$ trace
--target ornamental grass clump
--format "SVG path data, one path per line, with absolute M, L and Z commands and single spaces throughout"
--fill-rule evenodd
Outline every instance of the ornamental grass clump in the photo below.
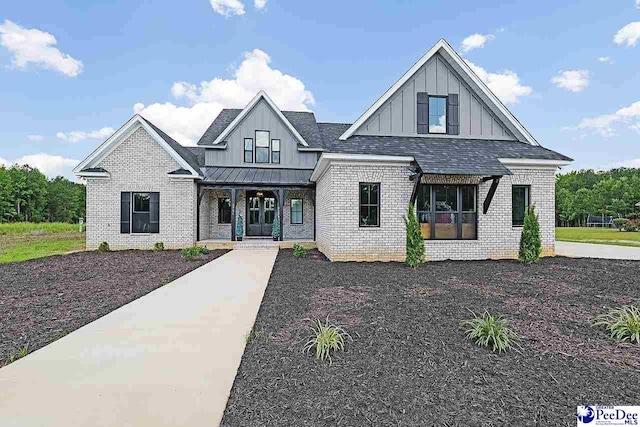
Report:
M 619 308 L 610 309 L 607 313 L 597 316 L 593 326 L 606 328 L 610 333 L 611 338 L 621 342 L 626 342 L 640 344 L 640 308 L 636 306 L 624 306 Z
M 518 345 L 518 335 L 508 326 L 508 322 L 500 316 L 494 316 L 485 311 L 481 317 L 472 312 L 474 318 L 461 322 L 461 325 L 465 330 L 466 337 L 473 340 L 478 346 L 488 347 L 491 351 L 500 353 L 511 349 Z
M 540 234 L 540 228 L 537 215 L 535 213 L 535 205 L 529 208 L 525 217 L 521 236 L 519 252 L 519 258 L 521 262 L 528 264 L 538 262 L 542 250 L 542 246 Z
M 304 351 L 309 352 L 314 351 L 316 359 L 324 361 L 328 358 L 331 365 L 331 352 L 344 351 L 345 338 L 351 339 L 351 336 L 341 327 L 329 323 L 328 316 L 326 321 L 324 324 L 319 320 L 314 321 L 312 328 L 314 334 L 305 345 Z
M 408 213 L 404 220 L 406 228 L 406 254 L 405 263 L 410 267 L 415 269 L 425 262 L 425 250 L 424 239 L 421 234 L 420 227 L 414 208 L 414 204 L 410 203 L 408 209 Z

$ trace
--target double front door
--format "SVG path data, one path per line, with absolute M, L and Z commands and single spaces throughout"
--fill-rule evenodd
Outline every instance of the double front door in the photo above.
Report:
M 276 199 L 273 193 L 267 192 L 253 191 L 255 192 L 247 192 L 247 236 L 272 236 L 273 224 L 276 213 Z

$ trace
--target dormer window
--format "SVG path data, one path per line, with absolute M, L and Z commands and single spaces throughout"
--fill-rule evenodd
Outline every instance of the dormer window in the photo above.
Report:
M 459 98 L 458 94 L 450 94 L 447 96 L 431 96 L 425 92 L 419 92 L 417 95 L 417 127 L 416 132 L 419 134 L 442 134 L 459 135 L 459 119 L 458 121 L 459 112 L 458 108 Z

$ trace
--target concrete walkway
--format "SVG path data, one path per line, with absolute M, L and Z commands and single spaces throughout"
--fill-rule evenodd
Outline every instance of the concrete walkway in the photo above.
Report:
M 564 242 L 556 241 L 556 254 L 560 256 L 594 258 L 614 259 L 629 260 L 640 260 L 640 247 L 630 247 L 584 243 Z
M 73 332 L 61 339 L 0 370 L 0 426 L 40 427 L 105 426 L 171 426 L 210 427 L 219 425 L 245 345 L 245 337 L 255 320 L 277 253 L 277 249 L 233 251 Z

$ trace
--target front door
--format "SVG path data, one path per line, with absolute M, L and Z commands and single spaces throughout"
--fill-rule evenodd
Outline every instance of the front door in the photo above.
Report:
M 272 192 L 262 192 L 247 192 L 247 236 L 271 236 L 276 210 L 276 200 Z

